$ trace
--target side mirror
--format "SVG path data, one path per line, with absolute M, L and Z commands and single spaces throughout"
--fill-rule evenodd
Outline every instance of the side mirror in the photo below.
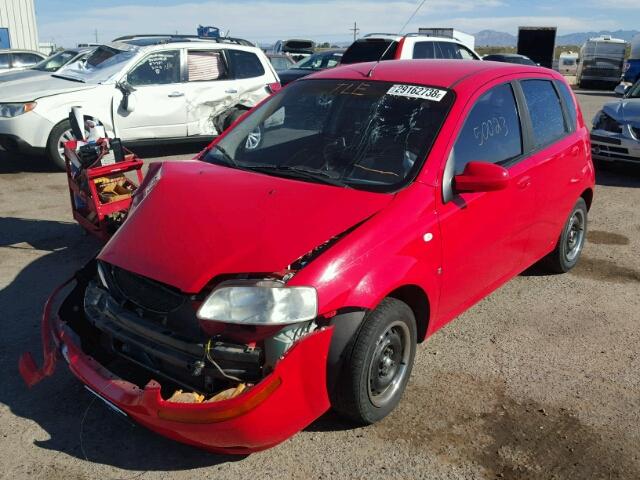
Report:
M 621 83 L 615 87 L 614 92 L 616 95 L 623 96 L 626 94 L 630 87 L 631 86 Z
M 125 105 L 123 105 L 123 108 L 129 113 L 133 112 L 135 110 L 136 104 L 136 94 L 132 93 L 123 98 L 125 99 Z
M 507 188 L 510 180 L 509 172 L 503 167 L 499 165 L 491 163 L 473 161 L 466 164 L 463 174 L 455 175 L 453 187 L 455 191 L 459 193 L 466 192 L 484 192 L 501 190 Z

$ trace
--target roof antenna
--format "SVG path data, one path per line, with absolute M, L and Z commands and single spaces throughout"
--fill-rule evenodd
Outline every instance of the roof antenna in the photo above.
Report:
M 375 69 L 382 60 L 392 46 L 394 42 L 392 40 L 382 54 L 371 68 L 366 75 L 367 78 L 371 78 Z M 400 30 L 398 35 L 401 35 L 406 27 L 415 16 L 422 7 L 427 0 L 422 0 L 418 6 L 410 16 Z

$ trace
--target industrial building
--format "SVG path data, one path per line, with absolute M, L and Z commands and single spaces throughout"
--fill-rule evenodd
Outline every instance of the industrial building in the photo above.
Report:
M 38 50 L 39 43 L 35 11 L 34 0 L 0 0 L 0 49 L 10 48 L 19 49 Z

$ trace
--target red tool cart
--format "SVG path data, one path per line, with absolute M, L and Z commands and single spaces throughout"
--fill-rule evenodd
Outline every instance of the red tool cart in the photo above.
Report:
M 85 168 L 81 166 L 83 162 L 78 157 L 77 149 L 78 143 L 75 139 L 65 143 L 64 153 L 66 161 L 66 167 L 73 217 L 86 231 L 105 241 L 109 239 L 125 218 L 131 204 L 133 193 L 141 182 L 143 177 L 142 170 L 143 162 L 132 153 L 127 151 L 123 161 L 102 165 L 102 160 L 109 151 L 107 141 L 102 139 L 95 145 L 98 152 L 95 162 Z M 129 172 L 135 172 L 137 183 L 126 175 Z

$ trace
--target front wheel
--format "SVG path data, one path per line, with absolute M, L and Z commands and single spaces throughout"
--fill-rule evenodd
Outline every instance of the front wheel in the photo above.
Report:
M 402 301 L 392 298 L 385 298 L 377 308 L 368 315 L 355 338 L 349 355 L 343 367 L 334 400 L 333 408 L 341 415 L 359 424 L 365 425 L 375 423 L 389 414 L 399 403 L 411 373 L 416 349 L 416 322 L 412 310 Z
M 66 169 L 64 154 L 64 144 L 66 141 L 75 139 L 72 132 L 69 120 L 64 120 L 54 126 L 49 136 L 46 149 L 48 158 L 58 169 L 62 170 Z
M 551 271 L 557 273 L 565 273 L 572 269 L 577 263 L 579 259 L 585 243 L 587 230 L 587 207 L 584 199 L 580 198 L 576 203 L 565 224 L 555 249 L 544 260 L 545 266 Z

